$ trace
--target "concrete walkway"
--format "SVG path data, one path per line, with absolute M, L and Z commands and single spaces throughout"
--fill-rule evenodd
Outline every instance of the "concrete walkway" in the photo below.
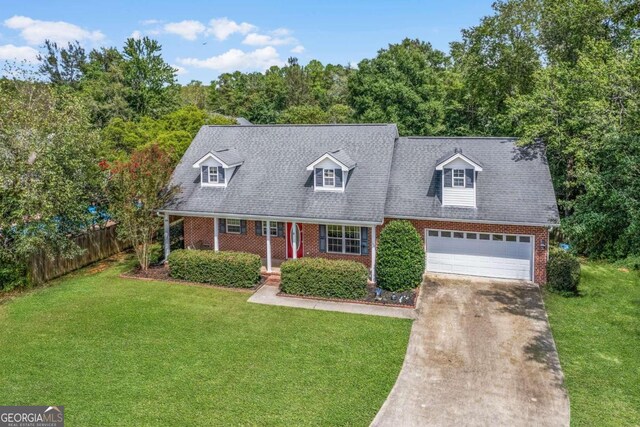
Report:
M 331 311 L 358 314 L 375 315 L 379 316 L 412 319 L 416 318 L 415 310 L 411 308 L 392 307 L 344 302 L 323 301 L 318 300 L 277 295 L 280 290 L 277 286 L 264 285 L 253 294 L 247 301 L 260 304 Z
M 418 308 L 418 319 L 414 322 L 404 363 L 400 374 L 390 394 L 372 423 L 375 426 L 569 426 L 569 403 L 555 346 L 538 286 L 530 283 L 466 279 L 439 278 L 425 281 Z

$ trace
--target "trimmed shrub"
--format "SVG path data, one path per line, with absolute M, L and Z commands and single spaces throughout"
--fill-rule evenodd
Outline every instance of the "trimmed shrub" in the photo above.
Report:
M 578 259 L 573 255 L 567 252 L 561 250 L 551 251 L 547 265 L 547 283 L 550 290 L 565 294 L 572 294 L 574 295 L 578 293 L 578 287 L 580 280 L 580 274 L 581 268 Z
M 425 257 L 423 243 L 417 231 L 409 221 L 390 221 L 383 229 L 380 235 L 378 246 L 378 254 L 376 268 L 378 286 L 383 289 L 395 292 L 400 292 L 413 289 L 420 285 L 425 267 Z
M 163 259 L 164 255 L 163 250 L 163 246 L 159 243 L 155 243 L 150 246 L 149 251 L 149 261 L 150 265 L 156 265 L 161 263 Z
M 225 251 L 217 252 L 205 250 L 181 250 L 171 251 L 168 261 L 171 277 L 196 282 L 213 284 L 222 286 L 251 288 L 259 282 L 260 275 L 261 260 L 258 255 L 240 252 Z
M 322 258 L 302 258 L 295 260 L 288 260 L 281 265 L 281 291 L 290 294 L 335 298 L 357 299 L 365 297 L 367 292 L 368 269 L 362 264 L 354 261 L 340 260 L 330 260 Z

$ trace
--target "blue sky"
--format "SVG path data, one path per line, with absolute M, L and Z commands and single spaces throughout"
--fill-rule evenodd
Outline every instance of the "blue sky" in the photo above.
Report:
M 379 49 L 408 37 L 430 41 L 437 49 L 448 50 L 449 42 L 460 39 L 460 30 L 477 24 L 482 17 L 491 13 L 492 0 L 404 1 L 230 1 L 156 1 L 112 0 L 99 2 L 85 1 L 18 1 L 0 0 L 0 62 L 15 59 L 33 61 L 45 38 L 63 42 L 77 38 L 88 49 L 107 45 L 121 47 L 127 37 L 145 35 L 158 39 L 162 45 L 165 60 L 179 69 L 179 82 L 186 83 L 193 79 L 209 82 L 223 72 L 239 69 L 243 71 L 263 70 L 272 64 L 282 64 L 290 56 L 297 56 L 302 64 L 316 58 L 324 63 L 357 64 L 361 59 L 373 57 Z

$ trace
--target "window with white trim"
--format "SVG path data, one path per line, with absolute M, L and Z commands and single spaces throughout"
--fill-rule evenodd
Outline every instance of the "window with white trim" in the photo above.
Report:
M 359 226 L 327 225 L 327 252 L 331 253 L 350 254 L 361 254 L 361 230 Z
M 463 169 L 453 169 L 453 187 L 465 187 L 465 170 Z
M 278 223 L 274 221 L 270 221 L 270 232 L 271 236 L 276 237 L 278 236 Z M 265 236 L 267 235 L 267 221 L 262 221 L 262 235 Z
M 230 218 L 226 219 L 226 232 L 230 234 L 240 234 L 241 232 L 241 221 L 238 219 L 228 219 Z
M 330 187 L 334 187 L 335 185 L 335 173 L 334 169 L 323 169 L 323 186 Z
M 213 166 L 209 166 L 208 169 L 209 181 L 207 182 L 212 183 L 218 183 L 219 178 L 218 169 L 217 167 Z

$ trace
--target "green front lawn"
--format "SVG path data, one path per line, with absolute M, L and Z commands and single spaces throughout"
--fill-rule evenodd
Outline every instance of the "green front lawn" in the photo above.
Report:
M 636 272 L 624 272 L 608 264 L 588 263 L 582 267 L 581 297 L 569 298 L 547 293 L 545 300 L 550 322 L 559 353 L 571 404 L 571 419 L 573 425 L 598 426 L 621 426 L 640 425 L 640 275 Z
M 247 304 L 248 293 L 193 286 L 118 278 L 125 265 L 119 264 L 96 274 L 85 272 L 68 277 L 53 286 L 35 291 L 0 305 L 0 405 L 64 405 L 68 425 L 368 425 L 387 396 L 400 370 L 412 322 L 406 320 Z

